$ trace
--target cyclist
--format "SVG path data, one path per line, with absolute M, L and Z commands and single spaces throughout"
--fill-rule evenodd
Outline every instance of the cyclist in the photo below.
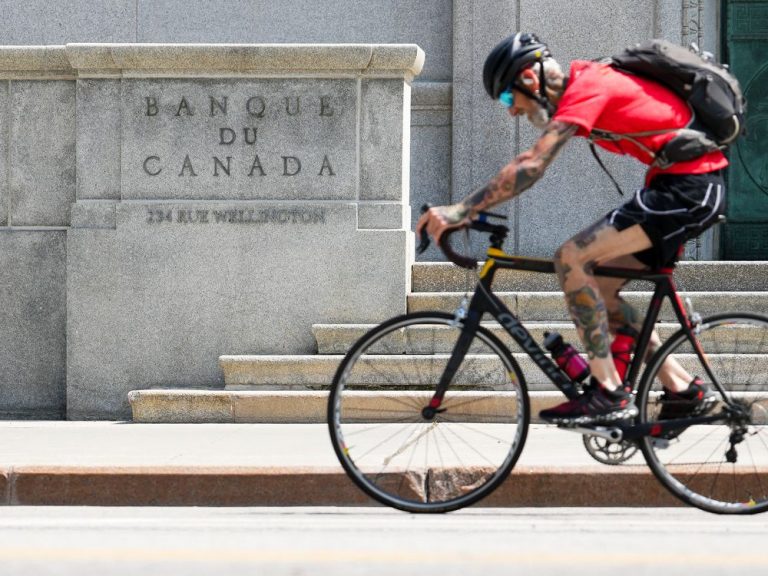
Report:
M 555 266 L 568 308 L 589 359 L 592 381 L 581 396 L 540 413 L 541 418 L 557 424 L 603 422 L 633 417 L 638 413 L 629 390 L 624 388 L 610 353 L 610 334 L 619 329 L 638 332 L 643 319 L 619 294 L 625 280 L 595 277 L 592 269 L 597 265 L 644 269 L 656 269 L 673 266 L 686 240 L 698 235 L 715 222 L 725 207 L 725 189 L 721 171 L 729 164 L 720 150 L 663 168 L 654 165 L 654 154 L 674 136 L 672 130 L 688 126 L 692 112 L 686 103 L 671 91 L 651 80 L 618 71 L 605 62 L 573 61 L 567 77 L 548 49 L 534 34 L 518 33 L 500 42 L 487 57 L 482 75 L 487 94 L 501 103 L 513 117 L 522 115 L 543 132 L 532 148 L 513 159 L 488 183 L 457 204 L 431 208 L 417 223 L 417 235 L 424 228 L 437 243 L 449 228 L 461 226 L 481 211 L 517 196 L 537 182 L 568 140 L 575 136 L 588 138 L 596 130 L 618 133 L 655 132 L 635 140 L 595 140 L 596 144 L 615 154 L 627 154 L 650 166 L 643 186 L 634 197 L 564 243 L 555 253 Z M 664 365 L 659 376 L 664 386 L 661 419 L 701 413 L 714 404 L 714 393 L 697 377 L 692 376 L 671 358 Z M 657 334 L 653 333 L 651 353 L 661 344 Z M 574 189 L 570 195 L 585 193 Z

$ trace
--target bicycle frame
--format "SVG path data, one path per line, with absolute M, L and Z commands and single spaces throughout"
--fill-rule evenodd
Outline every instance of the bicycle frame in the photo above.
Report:
M 496 272 L 501 269 L 548 273 L 555 273 L 554 263 L 549 260 L 509 255 L 497 248 L 489 248 L 487 254 L 487 260 L 480 273 L 480 279 L 463 321 L 462 333 L 456 343 L 448 363 L 427 410 L 436 412 L 449 385 L 469 349 L 472 340 L 483 317 L 487 313 L 494 317 L 563 394 L 571 400 L 580 394 L 575 384 L 549 357 L 519 320 L 491 290 Z M 624 381 L 634 392 L 653 331 L 665 299 L 669 299 L 678 321 L 695 350 L 713 383 L 725 399 L 725 392 L 715 377 L 694 332 L 694 328 L 682 303 L 672 276 L 673 268 L 664 268 L 658 271 L 647 272 L 642 270 L 610 267 L 596 267 L 593 272 L 597 276 L 647 281 L 656 285 L 645 316 L 635 352 Z M 705 416 L 697 418 L 671 420 L 663 424 L 655 424 L 653 430 L 633 430 L 633 436 L 658 435 L 670 429 L 722 419 L 722 416 Z

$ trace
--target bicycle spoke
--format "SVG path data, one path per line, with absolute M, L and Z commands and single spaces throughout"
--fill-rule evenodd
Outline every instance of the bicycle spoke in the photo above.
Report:
M 416 449 L 421 439 L 421 435 L 419 435 L 413 448 L 411 452 L 411 456 L 403 474 L 401 476 L 400 483 L 398 489 L 398 494 L 402 494 L 402 490 L 407 474 L 411 468 L 411 464 L 416 453 Z
M 705 442 L 710 437 L 718 432 L 718 428 L 714 427 L 707 435 L 700 439 L 692 445 L 688 447 L 674 458 L 667 463 L 668 465 L 675 464 L 677 459 L 683 456 L 699 445 Z M 679 443 L 679 436 L 677 439 Z
M 460 402 L 454 403 L 449 402 L 445 403 L 442 407 L 451 412 L 456 408 L 462 407 L 471 404 L 488 400 L 490 398 L 494 398 L 495 395 L 489 394 L 481 397 L 477 397 Z M 451 399 L 456 398 L 454 395 Z
M 496 464 L 490 460 L 483 454 L 480 453 L 475 446 L 472 445 L 454 431 L 448 428 L 448 432 L 452 434 L 458 439 L 467 447 L 471 449 L 474 453 L 482 459 L 486 461 L 490 466 L 495 466 Z
M 357 458 L 357 460 L 361 461 L 367 456 L 378 448 L 382 446 L 386 443 L 398 436 L 402 432 L 395 432 L 395 433 L 379 442 Z M 414 423 L 408 428 L 403 429 L 407 431 L 419 425 L 419 423 Z M 353 447 L 349 447 L 350 451 Z
M 447 511 L 469 504 L 492 491 L 508 473 L 521 451 L 527 424 L 524 381 L 508 351 L 485 327 L 477 327 L 466 356 L 458 365 L 440 411 L 431 419 L 423 410 L 429 406 L 438 382 L 452 356 L 445 348 L 455 348 L 461 330 L 451 327 L 452 315 L 417 313 L 395 319 L 367 333 L 345 358 L 332 385 L 329 408 L 331 437 L 341 462 L 352 480 L 372 497 L 386 504 L 410 511 Z M 398 330 L 403 332 L 405 350 L 397 344 Z M 345 435 L 349 441 L 349 449 L 344 442 Z
M 696 478 L 703 467 L 710 464 L 709 458 L 705 459 L 694 472 L 687 477 L 691 481 Z M 724 438 L 715 448 L 710 454 L 710 458 L 713 455 L 725 444 L 726 440 Z
M 752 463 L 754 474 L 758 481 L 763 499 L 765 499 L 768 494 L 766 492 L 762 480 L 762 478 L 758 472 L 756 460 L 752 451 L 751 446 L 747 438 L 746 444 L 748 452 L 749 452 Z
M 703 369 L 702 360 L 697 356 L 684 356 L 687 350 L 684 336 L 680 332 L 673 336 L 649 365 L 638 392 L 638 401 L 645 407 L 641 411 L 641 421 L 648 424 L 658 421 L 657 393 L 650 388 L 661 386 L 656 381 L 660 367 L 667 358 L 677 356 L 691 374 L 705 376 L 705 386 L 712 384 L 710 375 L 717 381 L 717 402 L 726 404 L 721 421 L 684 428 L 674 439 L 667 442 L 647 440 L 641 444 L 646 459 L 667 488 L 683 500 L 706 510 L 724 513 L 753 513 L 768 510 L 768 477 L 768 445 L 765 425 L 768 414 L 763 408 L 763 386 L 767 385 L 764 368 L 768 351 L 768 318 L 756 314 L 736 313 L 718 315 L 704 321 L 697 336 L 700 346 L 711 367 L 711 373 Z M 684 402 L 678 409 L 687 410 Z
M 458 422 L 441 420 L 442 421 L 459 426 L 475 433 L 497 441 L 501 443 L 505 442 L 508 440 L 503 438 L 495 436 L 489 433 L 475 428 L 467 424 L 462 422 Z
M 453 443 L 449 441 L 445 433 L 442 428 L 438 428 L 438 431 L 442 437 L 446 440 L 446 443 L 456 459 L 459 463 L 462 468 L 468 468 L 464 464 L 462 459 L 453 446 Z
M 352 430 L 345 432 L 345 437 L 347 438 L 362 434 L 380 429 L 380 428 L 394 424 L 402 424 L 408 422 L 410 422 L 414 424 L 418 423 L 418 420 L 414 420 L 412 415 L 402 419 L 384 422 L 372 425 L 362 429 L 358 429 Z
M 386 384 L 391 384 L 396 387 L 399 385 L 385 372 L 382 370 L 378 369 L 376 365 L 377 361 L 371 357 L 367 359 L 363 360 L 365 367 L 376 375 L 381 377 L 381 381 Z M 396 361 L 395 364 L 398 369 L 401 376 L 401 382 L 407 382 L 408 380 L 406 373 L 401 369 L 401 363 Z M 418 408 L 417 404 L 400 400 L 400 403 L 409 408 Z

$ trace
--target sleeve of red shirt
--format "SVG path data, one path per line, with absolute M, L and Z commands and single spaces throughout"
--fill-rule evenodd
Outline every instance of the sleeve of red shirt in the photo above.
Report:
M 605 90 L 592 81 L 590 71 L 585 71 L 568 85 L 555 114 L 552 119 L 580 127 L 577 135 L 587 137 L 607 105 L 608 96 Z

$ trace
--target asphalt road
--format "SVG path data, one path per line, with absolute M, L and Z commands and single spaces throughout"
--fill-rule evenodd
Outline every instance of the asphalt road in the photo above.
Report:
M 146 575 L 273 574 L 278 575 L 403 574 L 436 575 L 457 574 L 615 575 L 617 571 L 629 574 L 764 575 L 768 569 L 768 517 L 719 517 L 692 509 L 472 509 L 441 516 L 416 516 L 380 508 L 113 508 L 15 507 L 0 509 L 0 563 L 3 575 Z

